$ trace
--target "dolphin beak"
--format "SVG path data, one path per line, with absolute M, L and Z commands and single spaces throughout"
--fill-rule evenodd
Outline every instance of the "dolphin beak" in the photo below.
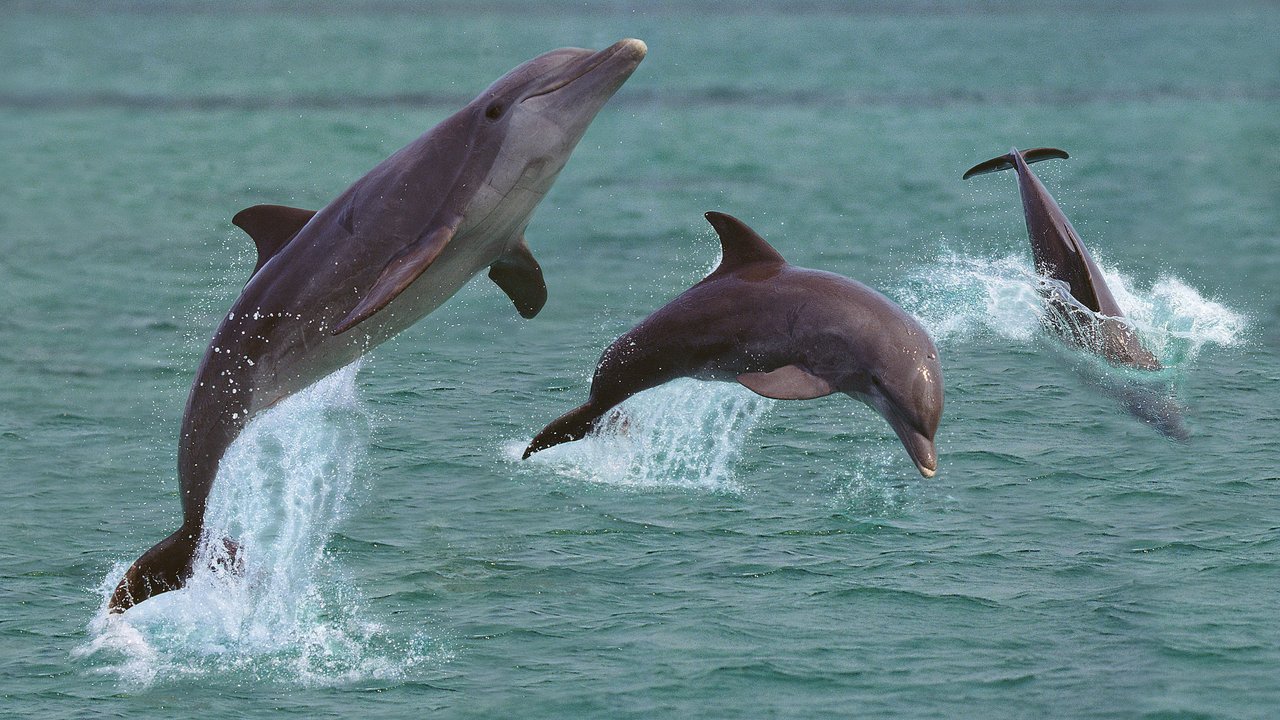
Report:
M 938 465 L 936 446 L 933 438 L 926 436 L 903 418 L 895 407 L 888 401 L 877 396 L 872 396 L 867 403 L 888 421 L 919 472 L 924 478 L 932 478 L 936 473 Z
M 633 38 L 629 38 L 618 41 L 609 49 L 620 53 L 625 51 L 637 62 L 643 59 L 647 53 L 647 45 L 641 40 Z
M 934 441 L 910 427 L 901 427 L 899 423 L 890 421 L 892 426 L 916 467 L 923 477 L 931 478 L 936 474 L 938 462 L 936 448 Z
M 561 74 L 546 85 L 524 98 L 521 102 L 551 94 L 591 74 L 599 68 L 604 67 L 606 72 L 599 73 L 607 78 L 602 81 L 613 86 L 608 91 L 609 96 L 627 79 L 647 54 L 647 45 L 639 39 L 623 39 L 604 49 L 573 63 Z
M 612 61 L 622 65 L 636 66 L 646 57 L 648 48 L 642 40 L 632 38 L 628 38 L 619 41 L 593 55 L 591 66 L 594 66 L 608 61 Z

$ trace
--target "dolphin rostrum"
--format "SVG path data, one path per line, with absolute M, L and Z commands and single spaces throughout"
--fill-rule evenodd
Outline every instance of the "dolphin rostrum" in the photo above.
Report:
M 1015 148 L 1008 153 L 974 166 L 963 175 L 964 180 L 977 175 L 1009 169 L 1015 169 L 1037 272 L 1057 282 L 1042 289 L 1050 308 L 1062 323 L 1052 323 L 1053 327 L 1082 347 L 1098 353 L 1114 364 L 1149 370 L 1157 370 L 1162 367 L 1155 355 L 1142 344 L 1112 295 L 1100 271 L 1074 229 L 1046 188 L 1029 168 L 1027 164 L 1054 158 L 1065 159 L 1069 157 L 1065 151 L 1053 148 L 1038 148 L 1020 152 Z M 1085 314 L 1080 306 L 1088 309 L 1094 315 Z
M 120 612 L 154 595 L 181 587 L 190 576 L 202 533 L 207 499 L 223 453 L 255 414 L 351 362 L 441 305 L 483 268 L 526 318 L 535 316 L 547 298 L 542 274 L 523 237 L 531 216 L 597 113 L 646 56 L 645 44 L 629 38 L 598 52 L 567 48 L 549 52 L 512 69 L 462 109 L 382 162 L 318 212 L 265 204 L 248 208 L 232 218 L 257 244 L 259 258 L 252 277 L 215 332 L 190 391 L 182 423 L 179 451 L 179 474 L 183 513 L 183 526 L 149 550 L 129 568 L 108 602 L 111 612 Z
M 810 399 L 841 392 L 869 405 L 890 423 L 921 475 L 932 477 L 937 470 L 937 457 L 934 438 L 943 407 L 943 380 L 937 350 L 923 327 L 894 303 L 867 286 L 837 274 L 792 266 L 767 242 L 739 219 L 710 211 L 705 215 L 720 237 L 723 260 L 711 274 L 623 335 L 604 351 L 595 372 L 587 402 L 544 427 L 524 452 L 524 457 L 561 443 L 580 439 L 599 425 L 604 414 L 630 396 L 681 377 L 738 382 L 762 396 L 778 399 Z

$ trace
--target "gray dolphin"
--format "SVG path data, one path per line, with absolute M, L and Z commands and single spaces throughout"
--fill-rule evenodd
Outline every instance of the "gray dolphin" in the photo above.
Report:
M 812 399 L 840 391 L 871 406 L 890 423 L 922 476 L 931 477 L 936 473 L 937 459 L 934 438 L 943 407 L 943 378 L 936 348 L 919 323 L 886 297 L 864 285 L 837 274 L 790 266 L 773 247 L 740 220 L 720 212 L 707 212 L 706 217 L 718 233 L 723 250 L 721 263 L 710 275 L 620 337 L 603 352 L 593 378 L 588 401 L 546 426 L 524 451 L 524 459 L 545 448 L 584 437 L 607 411 L 634 394 L 681 377 L 738 382 L 762 396 L 778 399 Z
M 1142 345 L 1111 293 L 1089 252 L 1056 202 L 1041 182 L 1029 168 L 1027 164 L 1054 158 L 1065 159 L 1069 157 L 1065 151 L 1053 148 L 1037 148 L 1020 153 L 1015 147 L 1009 153 L 978 164 L 967 171 L 962 178 L 1008 169 L 1016 170 L 1024 214 L 1037 271 L 1060 283 L 1047 285 L 1042 291 L 1060 323 L 1051 323 L 1057 331 L 1077 344 L 1101 355 L 1114 364 L 1156 371 L 1162 367 L 1155 355 Z M 1081 304 L 1095 315 L 1081 312 Z
M 1049 278 L 1040 290 L 1050 311 L 1045 323 L 1063 339 L 1099 355 L 1111 364 L 1146 371 L 1160 370 L 1162 366 L 1156 356 L 1142 344 L 1112 295 L 1090 254 L 1052 196 L 1029 168 L 1027 164 L 1053 158 L 1067 159 L 1067 152 L 1052 148 L 1038 148 L 1020 152 L 1015 148 L 1009 153 L 976 165 L 964 174 L 965 179 L 981 174 L 1008 169 L 1016 171 L 1027 227 L 1037 271 Z M 1154 375 L 1143 377 L 1110 377 L 1082 366 L 1082 371 L 1088 381 L 1116 399 L 1134 416 L 1170 438 L 1184 440 L 1190 437 L 1182 422 L 1182 411 L 1168 382 Z
M 524 317 L 533 317 L 545 303 L 547 287 L 523 236 L 531 215 L 597 113 L 646 56 L 645 44 L 629 38 L 601 51 L 562 48 L 534 58 L 501 77 L 467 106 L 382 162 L 318 212 L 270 205 L 247 208 L 232 220 L 256 241 L 259 259 L 250 280 L 215 332 L 190 391 L 181 427 L 179 473 L 183 512 L 182 528 L 154 546 L 129 568 L 110 599 L 109 610 L 118 613 L 158 593 L 181 587 L 190 576 L 203 528 L 206 502 L 222 455 L 253 415 L 351 362 L 437 308 L 484 267 Z

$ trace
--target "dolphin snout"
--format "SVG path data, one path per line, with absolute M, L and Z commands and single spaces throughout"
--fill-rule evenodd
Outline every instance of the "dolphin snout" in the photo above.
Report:
M 911 456 L 911 460 L 915 461 L 915 468 L 926 478 L 931 478 L 938 472 L 938 448 L 933 446 L 933 440 L 918 435 L 918 441 L 913 442 L 913 446 L 908 446 L 908 451 Z
M 866 402 L 887 420 L 914 464 L 923 477 L 930 478 L 936 474 L 938 463 L 936 446 L 932 437 L 926 435 L 912 422 L 908 420 L 903 410 L 890 401 L 880 396 L 873 395 Z
M 897 419 L 893 418 L 890 423 L 917 469 L 924 478 L 932 478 L 936 473 L 938 465 L 938 457 L 934 440 L 928 437 Z
M 621 54 L 625 54 L 630 56 L 637 61 L 643 59 L 647 53 L 647 45 L 641 40 L 633 38 L 629 38 L 618 41 L 609 49 Z

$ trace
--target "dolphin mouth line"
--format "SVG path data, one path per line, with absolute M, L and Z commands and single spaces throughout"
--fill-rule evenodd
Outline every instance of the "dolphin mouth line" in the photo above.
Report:
M 623 40 L 604 50 L 598 52 L 590 58 L 589 63 L 579 72 L 571 76 L 558 81 L 547 87 L 522 99 L 521 103 L 535 98 L 553 93 L 589 74 L 596 69 L 628 48 L 634 47 L 639 44 L 641 51 L 641 59 L 646 49 L 642 42 L 633 40 Z
M 890 421 L 890 425 L 898 436 L 913 463 L 924 478 L 931 478 L 935 476 L 937 471 L 936 451 L 933 468 L 925 465 L 918 456 L 918 451 L 914 444 L 908 440 L 912 434 L 916 435 L 927 440 L 932 444 L 933 440 L 928 438 L 903 417 L 897 408 L 886 403 L 896 422 Z M 900 423 L 904 430 L 899 429 Z

